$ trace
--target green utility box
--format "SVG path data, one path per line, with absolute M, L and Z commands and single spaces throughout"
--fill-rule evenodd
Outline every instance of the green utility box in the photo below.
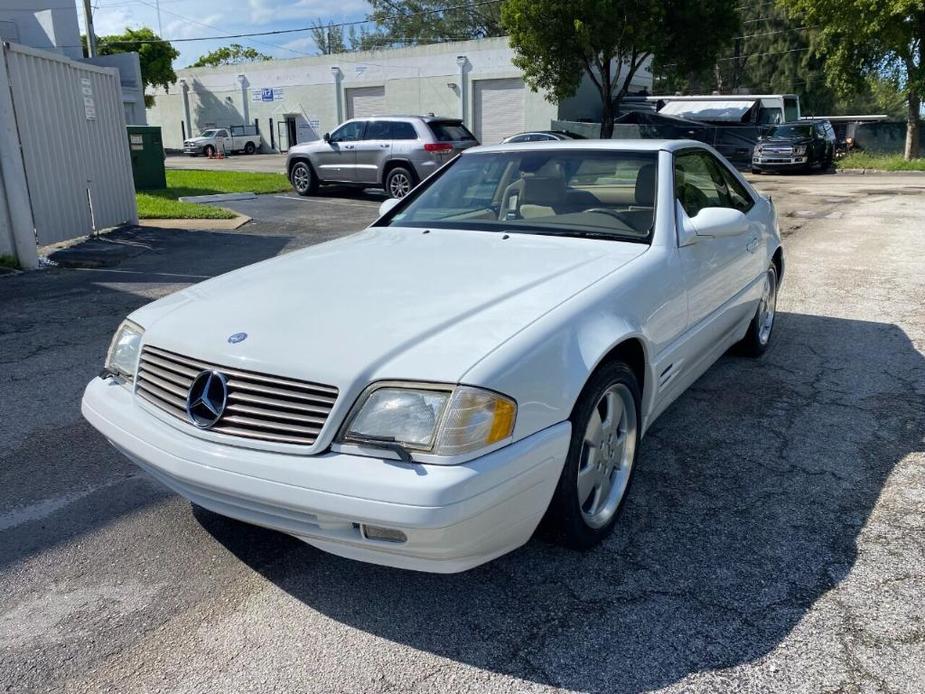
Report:
M 127 127 L 135 191 L 166 188 L 166 183 L 164 159 L 165 155 L 162 143 L 161 128 L 154 126 L 139 126 L 131 125 Z

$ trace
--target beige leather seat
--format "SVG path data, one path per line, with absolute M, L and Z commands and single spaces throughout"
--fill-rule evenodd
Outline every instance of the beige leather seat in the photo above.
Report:
M 566 193 L 566 181 L 561 169 L 556 163 L 544 167 L 535 173 L 527 173 L 521 178 L 508 186 L 503 196 L 500 216 L 503 220 L 520 218 L 527 219 L 555 215 L 557 206 L 563 203 Z

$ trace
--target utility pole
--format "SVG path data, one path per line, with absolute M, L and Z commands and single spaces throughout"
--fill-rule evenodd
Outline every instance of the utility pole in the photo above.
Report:
M 92 58 L 97 56 L 95 36 L 92 14 L 91 0 L 83 0 L 87 38 L 87 43 L 88 57 Z
M 161 18 L 160 4 L 160 0 L 155 0 L 157 17 L 158 27 L 158 33 L 159 37 L 163 38 L 163 32 Z

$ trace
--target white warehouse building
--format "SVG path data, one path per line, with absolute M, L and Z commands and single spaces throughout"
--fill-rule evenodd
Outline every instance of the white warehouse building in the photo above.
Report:
M 161 126 L 165 148 L 181 150 L 184 139 L 209 128 L 256 124 L 262 138 L 261 152 L 286 151 L 290 144 L 318 139 L 345 119 L 378 115 L 425 114 L 462 118 L 481 142 L 491 143 L 525 129 L 549 129 L 553 120 L 598 120 L 601 99 L 587 78 L 575 96 L 557 105 L 549 102 L 542 93 L 533 92 L 524 84 L 521 71 L 512 63 L 513 51 L 504 37 L 459 42 L 243 64 L 213 68 L 190 68 L 177 71 L 178 81 L 167 93 L 162 88 L 154 92 L 155 105 L 148 110 L 148 123 Z M 651 91 L 652 73 L 646 65 L 631 81 L 630 92 Z

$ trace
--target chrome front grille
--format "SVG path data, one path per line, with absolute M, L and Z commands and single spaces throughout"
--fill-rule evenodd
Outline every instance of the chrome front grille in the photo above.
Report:
M 135 386 L 137 395 L 149 403 L 193 426 L 186 412 L 186 403 L 190 388 L 197 375 L 203 371 L 215 370 L 227 378 L 228 400 L 222 416 L 208 431 L 263 441 L 302 445 L 314 445 L 339 393 L 336 387 L 229 368 L 194 359 L 147 344 L 142 350 Z

